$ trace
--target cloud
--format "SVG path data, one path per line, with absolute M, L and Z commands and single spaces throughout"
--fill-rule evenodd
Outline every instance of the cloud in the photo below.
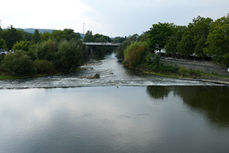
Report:
M 14 25 L 16 27 L 23 27 L 46 28 L 55 28 L 59 29 L 68 28 L 72 28 L 76 29 L 80 32 L 83 22 L 87 16 L 83 15 L 91 9 L 79 0 L 67 0 L 51 1 L 41 0 L 37 1 L 23 0 L 19 1 L 9 0 L 3 2 L 2 7 L 3 9 L 0 10 L 1 18 L 4 26 Z
M 28 0 L 7 0 L 1 2 L 0 17 L 4 27 L 11 25 L 23 28 L 29 27 L 36 28 L 49 28 L 58 29 L 71 28 L 79 32 L 83 32 L 83 23 L 85 23 L 86 30 L 91 30 L 95 33 L 100 33 L 112 36 L 122 35 L 122 36 L 136 33 L 140 34 L 150 28 L 152 24 L 159 22 L 172 22 L 179 25 L 187 25 L 193 18 L 199 16 L 210 17 L 214 19 L 221 17 L 228 13 L 229 0 L 179 0 L 124 0 L 71 0 L 39 0 L 34 1 Z

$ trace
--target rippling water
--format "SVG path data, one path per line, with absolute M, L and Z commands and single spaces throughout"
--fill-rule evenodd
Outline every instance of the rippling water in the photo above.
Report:
M 166 87 L 150 86 L 148 87 L 95 87 L 47 89 L 42 89 L 0 90 L 0 152 L 3 153 L 228 153 L 229 147 L 229 87 L 201 87 L 197 86 L 193 87 Z
M 47 88 L 70 87 L 85 87 L 106 86 L 139 86 L 158 85 L 162 86 L 173 85 L 217 85 L 212 83 L 206 83 L 198 81 L 191 81 L 175 79 L 164 78 L 160 77 L 143 75 L 134 73 L 131 71 L 124 68 L 122 64 L 118 63 L 114 53 L 113 54 L 106 56 L 104 60 L 93 60 L 83 67 L 87 69 L 73 74 L 56 76 L 27 79 L 23 79 L 11 81 L 0 81 L 0 88 L 2 89 L 35 88 Z M 92 76 L 97 73 L 99 73 L 101 78 L 99 79 L 88 79 L 85 77 Z

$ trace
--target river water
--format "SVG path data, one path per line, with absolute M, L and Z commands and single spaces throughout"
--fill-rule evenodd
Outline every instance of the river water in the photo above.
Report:
M 83 67 L 87 69 L 75 74 L 13 81 L 0 81 L 0 153 L 185 153 L 228 153 L 229 149 L 229 87 L 215 84 L 192 81 L 162 78 L 138 74 L 125 69 L 122 65 L 118 63 L 114 54 L 106 56 L 104 60 L 96 61 L 91 61 Z M 87 79 L 88 76 L 92 76 L 97 73 L 100 73 L 101 79 Z
M 82 67 L 87 70 L 83 70 L 77 73 L 66 75 L 36 78 L 5 81 L 0 81 L 0 89 L 12 89 L 35 88 L 51 88 L 74 87 L 82 87 L 115 86 L 141 86 L 158 85 L 162 86 L 181 85 L 217 85 L 212 83 L 206 83 L 198 81 L 191 81 L 165 78 L 153 76 L 149 76 L 138 74 L 124 68 L 122 64 L 117 62 L 117 57 L 116 59 L 114 52 L 110 55 L 106 56 L 104 60 L 92 60 L 86 65 Z M 96 74 L 96 73 L 100 74 L 101 78 L 99 79 L 88 79 L 85 77 L 90 77 Z

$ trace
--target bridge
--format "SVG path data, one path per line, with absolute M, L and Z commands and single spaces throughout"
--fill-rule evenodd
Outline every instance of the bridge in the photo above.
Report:
M 91 47 L 101 46 L 106 47 L 119 47 L 120 45 L 120 43 L 116 43 L 102 42 L 83 42 L 84 45 Z
M 83 42 L 83 44 L 89 47 L 89 55 L 93 55 L 95 50 L 96 50 L 96 47 L 112 47 L 113 48 L 121 46 L 120 45 L 120 43 L 116 43 L 104 42 Z

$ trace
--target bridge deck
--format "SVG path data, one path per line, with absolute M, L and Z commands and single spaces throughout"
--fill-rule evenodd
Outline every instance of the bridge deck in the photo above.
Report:
M 111 43 L 97 42 L 84 42 L 83 44 L 87 46 L 106 46 L 115 47 L 119 47 L 120 45 L 120 43 Z

